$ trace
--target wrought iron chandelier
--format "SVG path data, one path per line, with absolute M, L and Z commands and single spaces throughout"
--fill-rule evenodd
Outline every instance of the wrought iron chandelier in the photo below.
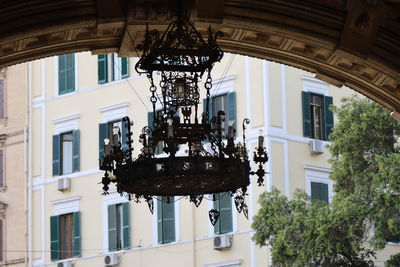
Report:
M 229 192 L 239 213 L 243 211 L 244 215 L 248 218 L 248 210 L 245 200 L 247 188 L 250 182 L 249 175 L 257 175 L 259 187 L 263 184 L 265 172 L 263 167 L 268 159 L 263 137 L 259 135 L 258 146 L 254 152 L 253 161 L 259 165 L 256 171 L 251 170 L 246 143 L 245 129 L 250 119 L 244 119 L 242 124 L 243 134 L 242 142 L 235 142 L 236 131 L 230 122 L 228 129 L 224 130 L 225 112 L 220 110 L 212 119 L 208 108 L 211 103 L 210 91 L 212 87 L 211 73 L 214 63 L 222 59 L 223 53 L 218 46 L 216 40 L 223 33 L 209 30 L 207 43 L 183 13 L 179 12 L 176 20 L 170 23 L 166 31 L 162 34 L 157 30 L 146 29 L 145 40 L 136 48 L 144 52 L 135 67 L 138 73 L 146 74 L 150 82 L 151 101 L 153 110 L 153 125 L 144 126 L 139 138 L 143 147 L 137 158 L 133 159 L 133 144 L 131 127 L 133 123 L 127 116 L 122 119 L 122 127 L 126 127 L 126 138 L 121 136 L 121 129 L 114 127 L 112 138 L 104 140 L 104 156 L 100 161 L 100 169 L 106 172 L 102 180 L 104 194 L 108 192 L 110 183 L 116 183 L 117 192 L 131 200 L 139 201 L 143 199 L 147 202 L 151 213 L 154 209 L 153 198 L 164 195 L 169 203 L 174 196 L 186 196 L 198 207 L 204 197 L 216 201 L 220 192 Z M 200 96 L 199 81 L 205 74 L 206 108 L 201 115 L 198 109 Z M 156 147 L 159 142 L 163 143 L 167 157 L 156 157 Z M 219 216 L 219 211 L 211 208 L 209 216 L 211 222 L 214 226 Z M 160 74 L 161 78 L 159 85 L 162 94 L 158 93 L 153 77 L 155 72 Z M 184 155 L 178 154 L 179 146 L 185 146 Z M 161 110 L 156 112 L 156 101 L 161 103 Z M 210 149 L 204 149 L 207 142 Z

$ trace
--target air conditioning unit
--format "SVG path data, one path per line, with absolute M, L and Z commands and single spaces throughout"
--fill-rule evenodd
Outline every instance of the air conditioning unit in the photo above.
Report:
M 109 267 L 114 266 L 115 266 L 119 265 L 120 261 L 119 255 L 117 254 L 108 254 L 110 255 L 106 255 L 104 259 L 105 266 Z
M 57 267 L 72 267 L 75 265 L 70 261 L 66 261 L 64 262 L 59 262 L 57 265 Z
M 58 190 L 63 192 L 71 189 L 71 183 L 70 178 L 59 178 L 58 181 Z
M 310 153 L 313 154 L 320 154 L 324 152 L 324 141 L 315 139 L 311 139 L 309 143 L 310 149 Z
M 223 235 L 219 235 L 214 237 L 213 243 L 214 245 L 214 249 L 219 250 L 230 248 L 232 244 L 232 235 L 229 235 L 225 234 Z

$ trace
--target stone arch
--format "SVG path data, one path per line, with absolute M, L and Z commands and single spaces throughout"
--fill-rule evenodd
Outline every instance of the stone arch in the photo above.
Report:
M 205 34 L 209 25 L 225 34 L 218 42 L 224 51 L 266 59 L 304 69 L 316 73 L 316 77 L 338 86 L 346 85 L 382 104 L 396 115 L 400 114 L 400 2 L 396 0 L 300 0 L 191 0 L 190 16 L 197 28 Z M 93 53 L 118 52 L 120 56 L 137 56 L 134 46 L 141 40 L 147 23 L 152 27 L 163 28 L 171 21 L 172 13 L 169 0 L 81 0 L 77 1 L 61 0 L 56 2 L 49 0 L 19 0 L 15 1 L 3 1 L 0 7 L 0 67 L 64 53 L 84 51 L 92 51 Z

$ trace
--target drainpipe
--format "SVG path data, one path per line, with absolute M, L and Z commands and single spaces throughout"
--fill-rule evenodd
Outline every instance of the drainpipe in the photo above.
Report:
M 25 165 L 27 169 L 26 173 L 26 184 L 28 192 L 27 195 L 27 225 L 28 239 L 27 246 L 28 266 L 31 267 L 33 266 L 32 259 L 32 154 L 31 156 L 32 150 L 32 131 L 31 133 L 32 125 L 32 68 L 32 64 L 30 61 L 28 64 L 28 73 L 27 77 L 28 81 L 27 92 L 28 96 L 26 105 L 27 109 L 27 130 L 25 126 L 25 133 L 28 132 L 28 139 L 24 138 L 24 142 L 26 142 L 27 151 L 25 153 L 25 158 L 27 158 L 27 165 Z

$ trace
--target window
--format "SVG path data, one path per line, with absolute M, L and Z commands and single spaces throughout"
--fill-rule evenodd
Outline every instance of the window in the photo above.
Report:
M 3 150 L 0 150 L 0 187 L 3 187 L 4 185 L 4 169 L 3 165 L 4 167 L 3 160 Z
M 400 234 L 398 235 L 394 235 L 388 238 L 388 242 L 396 243 L 400 243 Z
M 0 119 L 4 119 L 4 105 L 5 107 L 4 102 L 4 80 L 2 79 L 0 79 Z
M 220 111 L 221 110 L 225 112 L 224 132 L 226 135 L 228 128 L 229 124 L 229 120 L 233 122 L 232 126 L 236 129 L 236 95 L 235 91 L 230 93 L 224 94 L 211 97 L 211 100 L 209 104 L 209 118 L 210 120 L 213 116 L 217 116 L 219 110 Z M 203 109 L 205 112 L 207 103 L 206 99 L 203 99 Z
M 124 150 L 128 149 L 128 145 L 126 144 L 127 138 L 126 134 L 127 134 L 126 122 L 122 123 L 122 119 L 117 119 L 119 120 L 115 120 L 108 122 L 99 124 L 99 159 L 102 160 L 104 156 L 104 139 L 108 138 L 111 139 L 113 134 L 113 131 L 114 127 L 118 127 L 120 129 L 121 133 L 121 145 L 123 150 Z
M 98 83 L 101 84 L 128 77 L 129 75 L 129 65 L 128 58 L 124 57 L 120 58 L 115 54 L 102 54 L 98 56 Z
M 62 55 L 58 56 L 58 94 L 60 95 L 68 93 L 75 91 L 75 54 L 64 54 L 66 55 Z
M 71 213 L 55 216 L 50 216 L 50 234 L 51 242 L 50 246 L 51 250 L 51 260 L 56 261 L 73 257 L 81 257 L 81 245 L 80 222 L 80 212 Z
M 174 242 L 175 240 L 175 205 L 173 197 L 161 197 L 157 201 L 157 214 L 158 236 L 158 242 L 159 244 Z M 173 201 L 168 201 L 168 199 L 171 200 Z
M 327 203 L 329 203 L 329 194 L 328 185 L 327 183 L 317 182 L 311 182 L 311 199 L 314 200 L 321 200 Z
M 59 134 L 53 136 L 53 176 L 62 175 L 80 171 L 80 135 L 79 130 L 73 130 L 75 131 Z
M 329 135 L 331 132 L 334 124 L 333 117 L 333 113 L 329 109 L 329 107 L 332 103 L 332 97 L 326 96 L 321 95 L 302 91 L 303 111 L 303 135 L 310 138 L 322 140 L 327 140 Z
M 225 192 L 217 194 L 217 199 L 214 203 L 214 209 L 218 210 L 220 212 L 218 220 L 214 227 L 214 233 L 217 234 L 221 234 L 228 233 L 233 231 L 232 207 L 232 199 L 229 192 Z
M 121 204 L 108 205 L 108 237 L 109 251 L 117 251 L 123 249 L 130 249 L 130 234 L 129 211 L 129 203 L 119 203 Z

